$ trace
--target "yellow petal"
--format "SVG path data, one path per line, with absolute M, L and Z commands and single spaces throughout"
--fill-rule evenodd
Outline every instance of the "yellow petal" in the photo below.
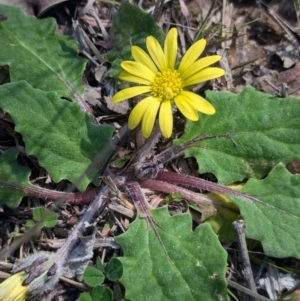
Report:
M 212 55 L 198 60 L 194 63 L 188 68 L 186 69 L 181 73 L 180 73 L 182 80 L 184 80 L 196 73 L 209 66 L 220 60 L 221 56 L 217 55 Z
M 183 87 L 187 87 L 190 86 L 219 77 L 225 74 L 225 72 L 223 69 L 214 67 L 208 67 L 210 68 L 206 68 L 197 73 L 193 75 L 187 79 L 183 81 Z
M 121 66 L 124 70 L 133 75 L 150 81 L 153 81 L 155 77 L 155 74 L 148 68 L 144 65 L 138 62 L 130 61 L 125 61 L 121 63 Z
M 114 103 L 119 102 L 145 93 L 150 92 L 151 88 L 150 86 L 134 86 L 136 87 L 132 87 L 124 89 L 116 93 L 110 101 Z
M 147 138 L 151 135 L 155 121 L 158 110 L 161 103 L 158 99 L 154 98 L 153 99 L 153 100 L 146 110 L 145 110 L 142 121 L 142 133 L 145 138 Z
M 180 95 L 179 94 L 178 98 L 180 97 L 180 102 L 184 101 L 186 102 L 192 107 L 196 110 L 208 115 L 213 115 L 215 112 L 215 108 L 205 99 L 197 94 L 194 93 L 189 91 L 181 91 Z M 182 110 L 181 112 L 184 114 Z
M 128 126 L 131 130 L 138 126 L 142 119 L 146 110 L 148 110 L 148 108 L 151 104 L 153 102 L 153 98 L 154 97 L 150 96 L 144 99 L 135 106 L 131 112 L 128 121 Z
M 171 70 L 174 69 L 175 61 L 176 61 L 178 44 L 177 41 L 177 30 L 176 28 L 172 28 L 168 33 L 165 40 L 164 45 L 164 54 L 166 58 L 167 62 L 167 67 L 171 69 Z
M 119 79 L 129 82 L 136 83 L 144 85 L 150 85 L 151 83 L 151 81 L 144 79 L 140 77 L 135 76 L 130 73 L 126 71 L 124 71 L 119 75 Z
M 133 57 L 135 60 L 136 61 L 143 64 L 154 73 L 155 73 L 159 70 L 157 68 L 150 57 L 149 56 L 144 50 L 137 46 L 132 46 L 131 48 L 131 52 Z
M 22 284 L 26 276 L 25 272 L 20 272 L 13 275 L 8 278 L 3 282 L 0 285 L 0 300 L 3 301 L 26 301 L 29 293 L 28 288 L 27 286 L 22 286 Z
M 165 56 L 163 51 L 159 43 L 153 36 L 149 36 L 146 40 L 146 45 L 150 55 L 152 59 L 160 71 L 165 70 L 167 66 L 167 64 Z
M 181 95 L 178 95 L 178 96 L 174 98 L 175 103 L 178 108 L 183 115 L 188 119 L 193 121 L 197 121 L 199 118 L 197 111 L 194 108 L 191 104 L 190 101 L 186 101 L 186 98 Z
M 199 40 L 190 47 L 184 55 L 179 65 L 178 71 L 181 73 L 185 71 L 188 68 L 196 61 L 203 51 L 206 45 L 206 40 L 204 39 L 200 39 L 202 40 Z
M 3 301 L 26 301 L 28 298 L 28 294 L 24 294 L 20 292 L 17 296 L 16 293 L 17 292 L 11 292 L 11 294 L 10 294 L 5 298 L 0 300 Z
M 171 101 L 163 101 L 161 105 L 159 115 L 159 122 L 160 128 L 162 133 L 165 138 L 170 138 L 172 134 L 173 126 L 173 120 L 172 105 Z

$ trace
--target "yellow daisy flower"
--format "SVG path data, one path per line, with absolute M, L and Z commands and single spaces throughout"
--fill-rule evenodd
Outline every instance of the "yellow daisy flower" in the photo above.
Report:
M 185 117 L 190 120 L 195 121 L 199 120 L 198 111 L 210 115 L 215 113 L 214 107 L 206 100 L 202 97 L 187 90 L 193 85 L 222 76 L 225 72 L 223 69 L 209 66 L 220 60 L 220 55 L 214 55 L 198 59 L 206 45 L 206 40 L 202 39 L 193 44 L 184 55 L 176 69 L 177 47 L 177 28 L 172 28 L 167 35 L 164 44 L 164 49 L 162 49 L 158 41 L 152 36 L 147 37 L 146 44 L 149 55 L 138 46 L 132 46 L 131 51 L 133 57 L 135 61 L 123 61 L 120 66 L 125 70 L 120 74 L 119 78 L 125 81 L 140 84 L 139 86 L 130 87 L 120 91 L 114 95 L 111 101 L 115 103 L 143 94 L 149 95 L 136 105 L 130 114 L 128 122 L 129 129 L 133 129 L 141 123 L 143 137 L 148 138 L 152 131 L 158 111 L 159 111 L 159 123 L 161 131 L 164 137 L 168 138 L 171 136 L 173 128 L 173 115 L 172 106 L 174 102 L 178 108 Z
M 22 284 L 25 279 L 27 276 L 25 272 L 21 272 L 14 274 L 8 278 L 3 282 L 0 285 L 0 301 L 23 301 L 27 300 L 29 292 L 28 290 L 28 286 L 23 286 Z

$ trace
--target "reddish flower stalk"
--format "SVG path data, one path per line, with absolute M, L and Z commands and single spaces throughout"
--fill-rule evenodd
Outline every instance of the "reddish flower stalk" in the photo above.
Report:
M 41 198 L 47 200 L 51 200 L 55 201 L 62 200 L 74 205 L 83 204 L 89 204 L 95 197 L 99 192 L 99 188 L 95 188 L 88 191 L 75 193 L 61 192 L 47 189 L 32 185 L 32 187 L 24 187 L 20 185 L 13 183 L 7 182 L 0 180 L 1 187 L 11 188 L 20 191 L 29 196 Z
M 167 252 L 158 232 L 156 227 L 160 227 L 160 226 L 156 224 L 152 217 L 148 207 L 149 206 L 147 202 L 144 194 L 141 189 L 140 185 L 136 182 L 131 182 L 126 184 L 126 186 L 128 193 L 129 193 L 132 200 L 136 206 L 139 212 L 141 212 L 141 216 L 146 219 L 147 225 L 151 225 L 150 226 L 153 230 L 157 238 L 165 253 L 166 254 L 168 253 Z
M 222 185 L 208 181 L 203 179 L 181 174 L 170 172 L 160 172 L 156 178 L 156 180 L 158 180 L 173 183 L 201 189 L 216 193 L 227 194 L 242 197 L 249 200 L 258 201 L 257 199 L 247 194 L 242 192 Z
M 214 205 L 213 201 L 205 197 L 199 193 L 196 193 L 182 187 L 172 184 L 161 181 L 155 180 L 145 180 L 140 182 L 141 187 L 159 191 L 162 192 L 170 194 L 177 192 L 179 192 L 184 199 L 188 200 L 200 205 L 207 205 L 214 206 Z

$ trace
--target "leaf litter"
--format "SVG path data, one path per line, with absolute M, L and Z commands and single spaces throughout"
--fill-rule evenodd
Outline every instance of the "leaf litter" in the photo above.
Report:
M 211 5 L 210 1 L 203 1 L 201 7 L 194 2 L 166 2 L 161 14 L 157 14 L 159 8 L 150 2 L 140 2 L 143 9 L 156 12 L 161 27 L 166 27 L 170 22 L 176 24 L 179 31 L 180 53 L 181 56 L 198 33 L 193 28 L 201 28 L 201 33 L 207 40 L 211 51 L 222 46 L 228 48 L 228 61 L 232 71 L 229 72 L 233 80 L 233 89 L 230 92 L 239 92 L 244 89 L 244 85 L 249 84 L 261 91 L 281 96 L 284 95 L 279 85 L 287 83 L 280 74 L 285 75 L 284 57 L 279 52 L 283 47 L 294 46 L 296 42 L 288 37 L 280 37 L 289 33 L 293 35 L 292 29 L 284 27 L 281 21 L 274 21 L 274 16 L 281 15 L 295 29 L 298 16 L 293 7 L 288 4 L 283 11 L 282 4 L 272 1 L 270 5 L 273 15 L 265 12 L 264 8 L 258 8 L 248 2 L 223 2 L 223 8 Z M 173 268 L 177 264 L 177 272 L 169 272 L 170 267 L 165 266 L 155 246 L 156 235 L 152 236 L 151 227 L 143 228 L 146 224 L 142 216 L 130 224 L 130 229 L 122 236 L 116 236 L 126 230 L 131 220 L 126 217 L 125 208 L 112 211 L 109 206 L 102 210 L 96 220 L 98 234 L 101 237 L 102 228 L 110 229 L 108 238 L 116 237 L 125 252 L 125 257 L 120 259 L 123 265 L 123 276 L 120 279 L 126 290 L 126 297 L 134 300 L 148 299 L 152 292 L 158 290 L 154 282 L 156 278 L 167 282 L 158 286 L 163 291 L 155 296 L 160 300 L 177 300 L 173 294 L 178 280 L 174 278 L 168 278 L 177 274 L 181 276 L 178 279 L 193 280 L 187 272 L 193 268 L 204 265 L 206 268 L 211 267 L 210 274 L 203 276 L 202 271 L 189 272 L 194 275 L 202 275 L 194 284 L 202 283 L 202 289 L 192 288 L 193 284 L 188 284 L 189 289 L 186 291 L 178 284 L 178 296 L 181 294 L 178 300 L 192 300 L 192 297 L 183 294 L 190 290 L 196 300 L 223 300 L 228 298 L 225 291 L 226 255 L 216 237 L 206 223 L 192 232 L 191 221 L 172 222 L 174 229 L 170 243 L 161 238 L 163 244 L 166 244 L 167 252 L 172 249 L 168 244 L 182 243 L 176 250 Z M 193 173 L 198 171 L 202 177 L 214 181 L 214 176 L 222 183 L 242 182 L 242 190 L 260 199 L 263 202 L 270 202 L 264 199 L 271 198 L 269 210 L 274 199 L 276 206 L 288 214 L 298 216 L 297 195 L 298 177 L 290 175 L 285 169 L 283 165 L 277 166 L 270 172 L 271 168 L 283 159 L 272 161 L 263 167 L 264 172 L 257 171 L 259 175 L 255 175 L 258 179 L 253 179 L 244 185 L 243 180 L 250 177 L 249 174 L 241 175 L 241 171 L 236 161 L 229 161 L 235 157 L 231 155 L 229 159 L 215 157 L 214 162 L 208 162 L 205 168 L 205 158 L 198 158 L 202 154 L 210 156 L 207 151 L 211 146 L 208 144 L 201 145 L 202 153 L 197 152 L 184 153 L 197 159 L 198 168 L 193 160 L 186 161 Z M 71 16 L 76 16 L 81 27 L 93 44 L 99 49 L 96 56 L 94 49 L 88 47 L 81 53 L 91 60 L 85 69 L 85 77 L 90 86 L 100 90 L 100 99 L 113 95 L 121 87 L 109 78 L 96 78 L 96 64 L 102 63 L 99 57 L 108 57 L 106 53 L 111 51 L 116 32 L 108 39 L 106 33 L 110 34 L 112 16 L 119 10 L 119 3 L 113 1 L 103 2 L 90 1 L 89 6 L 76 7 L 80 13 L 77 16 L 73 5 L 64 2 L 63 5 L 55 6 L 45 16 L 54 16 L 60 28 L 69 28 L 65 24 L 70 24 Z M 265 207 L 263 209 L 256 203 L 252 203 L 264 215 L 258 219 L 253 210 L 247 209 L 250 203 L 227 194 L 226 196 L 238 205 L 245 220 L 247 237 L 263 243 L 263 250 L 258 243 L 254 249 L 253 269 L 258 269 L 258 262 L 262 262 L 259 254 L 264 252 L 271 256 L 287 258 L 286 257 L 293 256 L 299 258 L 299 247 L 296 244 L 298 223 L 287 225 L 291 222 L 272 212 L 268 220 L 269 231 L 263 222 L 267 213 Z M 45 167 L 39 157 L 39 151 L 28 157 L 28 143 L 24 130 L 19 130 L 24 141 L 11 130 L 11 124 L 17 124 L 16 116 L 1 115 L 1 126 L 4 129 L 1 135 L 1 151 L 17 146 L 21 150 L 25 142 L 26 152 L 21 152 L 17 162 L 21 165 L 30 166 L 33 172 L 30 176 L 40 187 L 60 191 L 69 190 L 70 182 L 76 183 L 77 174 L 74 179 L 67 176 L 57 178 L 52 175 L 47 165 Z M 62 236 L 67 237 L 71 231 L 73 224 L 71 221 L 74 216 L 80 218 L 82 206 L 71 206 L 67 202 L 64 207 L 58 207 L 60 214 L 57 225 L 52 229 L 42 230 L 42 236 L 34 243 L 38 249 L 52 251 L 47 244 L 48 239 L 56 240 L 61 237 L 60 229 L 67 229 Z M 22 223 L 17 224 L 4 215 L 8 212 L 16 219 L 21 219 L 21 212 L 27 207 L 26 204 L 33 208 L 41 204 L 51 208 L 55 205 L 38 198 L 26 197 L 17 209 L 9 209 L 4 206 L 1 221 L 4 232 L 11 233 L 13 228 L 21 233 L 25 230 L 15 225 L 22 225 Z M 126 118 L 116 114 L 121 111 L 114 111 L 114 108 L 105 106 L 105 101 L 100 106 L 95 103 L 92 106 L 93 115 L 101 118 L 101 124 L 114 126 L 121 134 L 126 131 Z M 192 238 L 192 241 L 202 242 L 205 246 L 207 238 L 215 250 L 203 249 L 203 255 L 197 257 L 195 266 L 193 259 L 187 259 L 184 252 L 194 253 L 193 249 L 200 247 L 194 243 L 189 247 L 187 242 L 181 243 L 182 237 L 191 231 L 198 239 Z M 153 211 L 149 209 L 154 222 L 157 223 L 156 230 L 162 236 L 169 234 L 170 218 L 164 209 Z M 105 246 L 104 240 L 94 252 L 95 256 L 100 256 L 105 264 L 112 257 L 120 255 L 120 250 L 107 240 Z M 231 279 L 243 285 L 243 278 L 238 264 L 232 257 L 238 251 L 233 241 L 228 250 L 230 266 L 232 270 L 227 272 L 232 276 Z M 84 98 L 82 96 L 81 78 L 77 78 L 75 94 L 66 81 L 62 81 L 56 76 L 63 92 L 58 95 L 72 97 L 75 102 Z M 135 155 L 136 145 L 143 143 L 138 133 L 126 136 L 126 139 L 121 139 L 118 144 Z M 77 300 L 80 287 L 74 284 L 75 289 L 65 286 L 58 293 L 65 298 L 68 296 L 71 300 Z M 276 188 L 272 182 L 264 187 L 264 183 L 268 183 L 268 178 L 273 176 L 281 182 L 287 181 L 292 184 L 287 187 L 293 189 L 293 195 L 279 185 Z M 181 134 L 193 125 L 188 124 L 185 130 L 180 122 L 181 116 L 177 115 L 176 137 L 179 137 L 178 144 L 190 133 Z M 283 267 L 291 271 L 297 266 L 297 258 L 286 262 L 275 259 L 279 268 Z M 149 154 L 151 156 L 159 154 L 170 145 L 170 141 L 159 140 L 155 152 Z M 23 254 L 29 254 L 33 241 L 24 234 L 25 240 L 22 243 Z M 220 90 L 228 84 L 222 79 L 213 83 L 214 90 Z M 9 247 L 13 240 L 7 235 L 2 238 L 2 249 Z M 296 145 L 290 156 L 282 162 L 286 163 L 299 157 Z M 143 250 L 147 252 L 154 248 L 152 261 L 147 254 L 137 258 L 142 262 L 137 261 L 136 255 Z M 192 211 L 192 207 L 185 207 L 185 200 L 175 201 L 177 206 L 181 206 L 183 210 Z M 291 131 L 284 143 L 298 135 L 289 124 L 287 127 Z M 10 77 L 15 71 L 11 62 L 8 64 L 7 57 L 0 64 L 9 65 Z M 174 160 L 166 166 L 169 170 L 181 169 L 176 166 L 178 161 Z M 212 290 L 214 287 L 207 279 L 219 279 L 222 284 L 217 284 L 215 288 L 221 291 Z M 201 117 L 199 125 L 204 127 L 211 127 L 205 117 Z M 291 110 L 297 115 L 297 104 L 295 99 L 291 99 Z M 229 147 L 226 144 L 230 139 L 215 139 L 216 144 L 225 143 L 224 149 Z M 158 194 L 154 191 L 145 191 L 150 200 Z M 38 14 L 41 15 L 46 10 L 40 0 Z M 220 256 L 218 265 L 212 255 L 221 252 L 224 255 Z M 228 33 L 222 33 L 221 27 L 215 25 L 218 22 L 222 22 Z M 146 238 L 148 241 L 145 247 L 138 247 L 139 242 Z M 39 135 L 47 142 L 48 131 L 46 130 Z M 5 196 L 2 199 L 5 204 L 11 204 L 10 207 L 17 207 L 17 204 L 12 205 Z M 234 292 L 241 301 L 244 297 L 239 290 Z M 113 68 L 110 65 L 111 76 L 114 76 L 113 72 L 118 72 L 117 66 Z M 189 229 L 174 231 L 178 227 L 185 227 L 189 224 Z M 268 233 L 272 233 L 279 238 L 268 239 Z M 237 168 L 237 172 L 228 173 L 228 168 Z M 94 161 L 95 154 L 88 154 L 89 160 Z M 147 276 L 141 266 L 152 269 L 145 269 L 151 273 Z M 187 219 L 187 215 L 175 215 L 180 219 Z M 121 291 L 120 283 L 111 283 L 110 286 L 117 286 Z M 127 45 L 119 50 L 129 53 L 129 48 L 126 50 Z M 212 91 L 211 98 L 221 98 Z M 11 84 L 19 79 L 17 77 L 11 77 Z M 47 300 L 55 297 L 55 292 L 52 292 Z M 135 228 L 140 229 L 140 234 L 134 234 Z M 247 23 L 259 17 L 261 21 Z M 21 79 L 29 80 L 28 77 L 23 78 L 22 72 L 19 72 Z M 275 196 L 267 195 L 270 188 Z M 124 160 L 131 161 L 126 152 Z M 224 164 L 223 170 L 214 166 Z M 286 224 L 288 229 L 278 223 L 281 219 L 283 224 Z M 296 235 L 295 238 L 286 239 L 286 236 Z M 34 88 L 39 88 L 39 77 Z M 28 173 L 23 180 L 28 184 Z M 19 203 L 25 194 L 17 197 Z M 107 223 L 111 216 L 114 221 L 113 223 Z M 230 17 L 237 14 L 240 17 L 236 19 Z M 47 183 L 45 180 L 50 176 L 52 180 Z M 281 109 L 284 100 L 278 102 Z M 285 146 L 274 146 L 274 149 L 279 149 Z M 148 286 L 143 286 L 148 281 L 152 284 Z M 260 177 L 267 176 L 267 178 L 261 181 Z M 110 59 L 113 67 L 114 67 L 114 59 Z M 81 60 L 81 68 L 86 64 Z M 56 54 L 54 50 L 49 59 Z M 297 91 L 291 91 L 297 97 Z M 196 294 L 203 292 L 203 297 Z M 236 143 L 241 146 L 243 141 Z M 262 221 L 262 224 L 257 223 L 257 220 Z M 231 140 L 231 147 L 235 147 Z M 281 80 L 277 81 L 278 74 Z M 282 204 L 284 198 L 286 205 Z M 252 116 L 256 115 L 255 109 Z M 275 158 L 271 153 L 270 158 Z M 263 161 L 258 161 L 261 166 Z M 237 274 L 232 276 L 232 271 Z M 276 292 L 278 297 L 281 292 Z M 2 51 L 2 59 L 5 54 Z M 74 54 L 71 61 L 74 62 Z M 69 82 L 74 83 L 72 78 Z M 4 111 L 9 112 L 1 106 Z M 155 266 L 162 265 L 156 269 Z M 252 8 L 250 15 L 249 8 Z M 46 35 L 46 31 L 41 30 Z M 254 98 L 259 94 L 254 94 Z M 278 128 L 282 128 L 280 123 Z M 117 171 L 122 174 L 122 170 Z M 115 202 L 119 202 L 118 197 Z M 71 127 L 70 123 L 66 126 Z M 17 20 L 14 21 L 17 26 Z

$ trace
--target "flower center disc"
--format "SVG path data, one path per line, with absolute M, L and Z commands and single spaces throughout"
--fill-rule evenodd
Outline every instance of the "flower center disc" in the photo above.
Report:
M 172 70 L 168 69 L 168 70 L 158 73 L 152 83 L 152 91 L 151 93 L 153 97 L 158 98 L 162 100 L 167 100 L 165 99 L 171 100 L 179 94 L 182 89 L 182 80 L 181 80 L 179 72 L 175 70 Z

